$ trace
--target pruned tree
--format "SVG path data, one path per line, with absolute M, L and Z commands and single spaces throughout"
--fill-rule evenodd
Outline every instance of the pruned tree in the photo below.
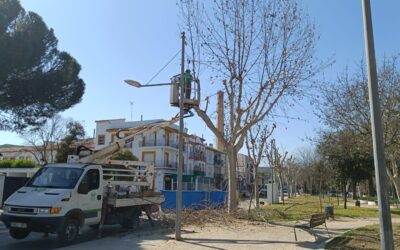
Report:
M 284 174 L 286 161 L 292 159 L 291 155 L 287 160 L 288 152 L 286 151 L 282 153 L 279 152 L 279 148 L 276 146 L 276 142 L 275 139 L 272 139 L 266 149 L 266 153 L 267 157 L 270 167 L 274 169 L 274 172 L 278 178 L 280 188 L 281 198 L 281 199 L 284 205 L 284 193 L 283 189 L 284 183 L 283 176 Z
M 20 131 L 28 127 L 39 126 L 45 123 L 47 119 L 62 111 L 67 109 L 80 102 L 83 94 L 85 85 L 83 81 L 78 75 L 81 69 L 77 61 L 66 52 L 62 52 L 57 49 L 57 40 L 52 29 L 48 28 L 40 16 L 33 12 L 26 12 L 21 6 L 18 0 L 0 0 L 0 7 L 0 130 Z
M 191 0 L 181 0 L 181 9 L 184 26 L 183 30 L 187 31 L 191 66 L 195 77 L 199 78 L 200 70 L 210 76 L 212 82 L 218 84 L 217 90 L 223 90 L 227 97 L 225 101 L 226 133 L 217 129 L 207 109 L 210 97 L 206 97 L 205 106 L 195 108 L 197 115 L 205 122 L 207 126 L 223 144 L 227 155 L 229 166 L 228 210 L 233 211 L 237 206 L 236 198 L 237 182 L 236 166 L 237 160 L 237 154 L 244 144 L 247 133 L 251 127 L 268 117 L 283 100 L 289 101 L 304 94 L 305 88 L 302 84 L 314 76 L 321 69 L 314 67 L 313 57 L 316 38 L 313 24 L 309 21 L 307 16 L 295 1 L 261 0 L 235 0 L 231 1 L 219 0 L 213 1 L 212 6 L 203 7 L 201 1 Z
M 300 175 L 302 183 L 301 184 L 304 192 L 307 193 L 313 194 L 314 178 L 313 174 L 314 172 L 313 170 L 316 164 L 317 159 L 316 158 L 316 153 L 314 149 L 310 147 L 303 147 L 298 150 L 297 154 L 297 158 L 301 167 L 301 175 Z
M 318 110 L 318 114 L 332 131 L 351 131 L 357 140 L 357 147 L 363 149 L 364 154 L 371 154 L 372 150 L 371 126 L 368 93 L 368 80 L 364 65 L 362 62 L 357 71 L 351 73 L 346 69 L 344 73 L 338 77 L 334 84 L 325 84 L 320 86 L 321 99 L 315 103 Z M 398 164 L 400 157 L 400 152 L 398 149 L 400 145 L 400 74 L 398 56 L 385 57 L 379 67 L 378 72 L 379 95 L 381 100 L 382 122 L 385 149 L 386 167 L 389 178 L 395 187 L 397 195 L 400 198 L 400 170 Z
M 297 192 L 297 190 L 298 176 L 300 172 L 300 168 L 298 163 L 296 159 L 292 157 L 288 159 L 286 163 L 286 167 L 284 169 L 284 174 L 288 187 L 288 198 L 291 198 L 295 196 Z
M 272 134 L 276 127 L 274 123 L 271 128 L 268 127 L 266 122 L 264 121 L 258 123 L 249 129 L 245 140 L 247 152 L 249 157 L 252 162 L 253 170 L 252 175 L 253 173 L 253 190 L 250 202 L 251 205 L 253 197 L 255 197 L 256 205 L 257 209 L 259 207 L 258 176 L 258 169 L 260 165 L 266 158 L 265 153 L 268 142 L 268 139 Z
M 39 162 L 46 164 L 49 162 L 51 163 L 55 162 L 55 153 L 59 148 L 60 144 L 60 140 L 65 137 L 66 133 L 66 120 L 60 116 L 56 115 L 50 119 L 44 124 L 39 127 L 29 129 L 29 130 L 21 133 L 20 135 L 24 140 L 28 146 L 31 146 L 33 150 L 28 150 L 35 158 Z

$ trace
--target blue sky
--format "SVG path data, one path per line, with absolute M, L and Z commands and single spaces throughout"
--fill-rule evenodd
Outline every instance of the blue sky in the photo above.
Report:
M 79 61 L 82 67 L 81 76 L 86 84 L 86 90 L 82 102 L 61 114 L 65 117 L 69 117 L 84 123 L 88 135 L 92 135 L 96 120 L 119 118 L 130 120 L 131 114 L 130 101 L 134 102 L 132 115 L 134 120 L 138 120 L 142 114 L 144 119 L 164 118 L 169 119 L 179 111 L 169 106 L 169 87 L 136 89 L 124 84 L 123 79 L 134 79 L 145 83 L 178 52 L 180 45 L 180 36 L 177 0 L 149 0 L 145 1 L 123 0 L 114 1 L 110 0 L 21 0 L 21 4 L 26 10 L 33 11 L 41 15 L 48 26 L 54 29 L 59 42 L 59 48 L 68 52 Z M 332 56 L 336 62 L 324 71 L 320 77 L 331 80 L 347 66 L 354 67 L 364 56 L 364 48 L 361 0 L 302 0 L 303 5 L 316 25 L 320 39 L 317 47 L 316 56 L 323 61 Z M 400 2 L 393 0 L 378 1 L 372 0 L 372 6 L 376 52 L 378 60 L 385 54 L 400 53 L 400 17 L 398 13 Z M 278 128 L 275 135 L 279 145 L 292 152 L 298 148 L 309 145 L 305 138 L 314 136 L 316 131 L 321 125 L 313 114 L 313 108 L 305 101 L 288 111 L 289 116 L 302 118 L 301 120 L 283 119 L 278 120 Z M 214 142 L 213 136 L 199 118 L 189 118 L 186 122 L 190 132 L 205 137 L 210 144 Z M 173 75 L 180 71 L 178 56 L 153 82 L 166 82 Z M 0 144 L 21 144 L 24 142 L 17 135 L 0 131 Z

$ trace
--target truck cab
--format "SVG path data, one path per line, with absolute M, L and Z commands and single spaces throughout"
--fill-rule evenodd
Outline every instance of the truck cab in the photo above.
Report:
M 4 204 L 4 211 L 0 218 L 9 229 L 12 237 L 18 239 L 22 239 L 28 236 L 30 232 L 58 233 L 59 238 L 64 241 L 70 241 L 76 238 L 80 228 L 84 225 L 94 225 L 99 224 L 101 217 L 101 212 L 103 196 L 103 178 L 101 178 L 101 165 L 75 164 L 48 164 L 40 169 L 26 184 L 7 199 Z
M 0 218 L 8 228 L 11 236 L 16 239 L 22 239 L 26 237 L 32 232 L 57 233 L 60 240 L 66 243 L 70 243 L 76 239 L 82 226 L 87 225 L 101 231 L 102 225 L 120 224 L 124 227 L 136 229 L 139 225 L 139 218 L 144 210 L 151 224 L 154 225 L 151 218 L 151 211 L 158 211 L 158 206 L 164 201 L 164 197 L 159 193 L 154 191 L 154 163 L 150 162 L 115 160 L 109 160 L 112 154 L 119 151 L 132 141 L 134 137 L 137 138 L 153 131 L 161 127 L 167 127 L 177 121 L 178 115 L 169 121 L 154 124 L 140 128 L 135 133 L 120 139 L 101 150 L 82 158 L 78 155 L 69 155 L 67 163 L 49 164 L 42 167 L 36 173 L 27 183 L 8 198 L 4 203 L 4 211 Z

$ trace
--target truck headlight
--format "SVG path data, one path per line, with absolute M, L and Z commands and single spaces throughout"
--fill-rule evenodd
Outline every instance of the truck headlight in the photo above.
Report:
M 50 212 L 50 208 L 38 208 L 38 214 L 49 214 Z
M 11 211 L 11 207 L 9 205 L 5 205 L 4 204 L 3 209 L 5 212 L 10 212 Z

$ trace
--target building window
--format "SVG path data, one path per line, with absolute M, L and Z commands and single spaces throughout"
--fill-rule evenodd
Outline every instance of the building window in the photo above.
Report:
M 164 167 L 171 167 L 171 165 L 169 163 L 169 153 L 168 152 L 164 152 Z
M 98 145 L 104 145 L 105 143 L 105 135 L 101 134 L 103 135 L 98 135 Z
M 168 146 L 170 145 L 170 141 L 169 143 L 170 138 L 169 140 L 170 136 L 169 134 L 166 130 L 165 133 L 165 145 Z
M 112 144 L 115 140 L 116 134 L 111 134 L 111 142 Z

